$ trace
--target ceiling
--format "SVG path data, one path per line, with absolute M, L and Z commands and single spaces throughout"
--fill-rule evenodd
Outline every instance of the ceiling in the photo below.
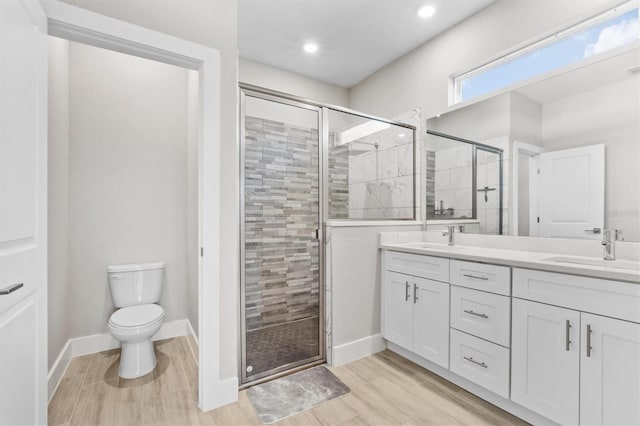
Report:
M 239 56 L 347 88 L 352 87 L 376 71 L 494 2 L 496 0 L 239 0 Z M 433 5 L 437 11 L 430 18 L 419 18 L 416 11 L 423 5 Z M 303 52 L 302 45 L 309 42 L 315 43 L 320 47 L 315 54 Z

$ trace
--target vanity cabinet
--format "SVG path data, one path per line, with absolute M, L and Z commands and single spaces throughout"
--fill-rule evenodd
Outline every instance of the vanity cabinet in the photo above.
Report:
M 384 338 L 441 366 L 448 368 L 449 360 L 449 283 L 393 271 L 389 269 L 404 270 L 423 275 L 440 277 L 448 275 L 448 259 L 419 256 L 401 253 L 385 252 L 385 268 L 383 282 L 383 303 L 382 334 Z
M 597 314 L 637 318 L 637 312 L 625 302 L 616 307 L 610 301 L 618 299 L 620 294 L 637 295 L 638 285 L 634 284 L 537 271 L 514 269 L 514 297 L 525 296 L 536 300 L 523 300 L 514 298 L 512 308 L 512 367 L 511 400 L 561 424 L 599 425 L 604 424 L 640 424 L 640 324 Z
M 578 425 L 580 338 L 580 315 L 577 311 L 514 298 L 512 309 L 512 357 L 511 400 L 528 408 L 552 420 L 565 425 Z
M 582 347 L 580 365 L 580 425 L 640 425 L 640 324 L 613 319 L 597 315 L 582 313 L 581 318 Z
M 495 404 L 536 424 L 551 421 L 566 425 L 640 425 L 640 284 L 514 267 L 385 250 L 382 257 L 382 334 L 396 351 Z M 427 360 L 447 369 L 442 370 L 423 360 Z

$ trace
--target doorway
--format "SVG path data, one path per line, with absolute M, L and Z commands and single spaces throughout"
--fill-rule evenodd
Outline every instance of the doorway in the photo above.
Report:
M 321 108 L 244 89 L 241 93 L 241 311 L 241 384 L 255 382 L 301 366 L 324 361 L 323 258 L 321 235 Z

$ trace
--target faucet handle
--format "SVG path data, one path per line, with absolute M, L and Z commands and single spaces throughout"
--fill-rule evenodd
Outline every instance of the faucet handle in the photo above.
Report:
M 447 229 L 442 231 L 442 235 L 445 236 L 449 235 L 453 235 L 455 231 L 456 225 L 447 225 Z

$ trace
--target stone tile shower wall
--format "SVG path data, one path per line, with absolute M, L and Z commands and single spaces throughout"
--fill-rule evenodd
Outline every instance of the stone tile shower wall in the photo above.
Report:
M 318 227 L 319 190 L 318 161 L 318 131 L 263 119 L 245 116 L 245 299 L 247 331 L 319 315 L 319 263 L 318 242 L 315 238 L 315 231 Z M 346 194 L 334 202 L 334 207 L 343 210 L 346 216 L 347 196 L 347 162 L 338 160 L 332 166 L 337 193 Z M 343 187 L 340 192 L 340 181 Z

